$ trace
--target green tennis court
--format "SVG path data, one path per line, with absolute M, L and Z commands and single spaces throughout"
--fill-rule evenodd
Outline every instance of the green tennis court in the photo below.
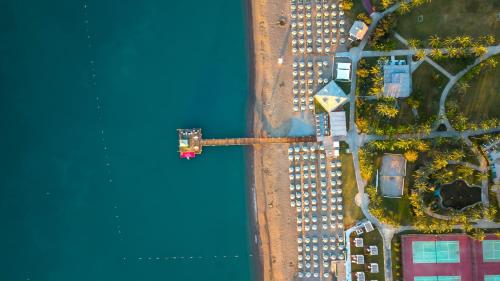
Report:
M 500 259 L 500 240 L 485 240 L 482 242 L 483 252 L 483 257 L 484 261 L 499 261 Z
M 460 276 L 415 276 L 414 279 L 414 281 L 459 281 L 461 280 Z
M 413 263 L 460 263 L 460 256 L 459 241 L 412 241 Z
M 500 275 L 485 275 L 484 280 L 485 281 L 500 281 Z

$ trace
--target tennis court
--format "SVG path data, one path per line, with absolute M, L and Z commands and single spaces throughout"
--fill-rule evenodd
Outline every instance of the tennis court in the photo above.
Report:
M 459 241 L 413 241 L 412 243 L 413 263 L 460 263 L 460 256 Z
M 499 261 L 500 259 L 500 240 L 485 240 L 482 242 L 483 252 L 483 257 L 484 261 Z
M 415 276 L 414 279 L 414 281 L 460 281 L 462 277 L 458 276 Z

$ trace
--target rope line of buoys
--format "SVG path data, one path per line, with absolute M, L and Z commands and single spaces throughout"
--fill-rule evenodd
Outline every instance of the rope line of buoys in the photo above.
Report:
M 152 262 L 175 261 L 181 262 L 184 261 L 196 261 L 229 260 L 235 260 L 240 259 L 246 257 L 253 257 L 253 254 L 244 255 L 240 255 L 236 254 L 237 255 L 224 255 L 202 256 L 159 256 L 137 257 L 133 258 L 127 257 L 122 257 L 122 261 Z
M 89 73 L 88 81 L 93 94 L 95 94 L 95 100 L 96 112 L 99 130 L 98 132 L 100 143 L 103 149 L 105 176 L 105 180 L 107 184 L 113 184 L 112 170 L 112 166 L 110 154 L 110 146 L 105 137 L 105 133 L 103 121 L 103 111 L 102 100 L 97 91 L 96 91 L 98 83 L 98 77 L 96 69 L 96 61 L 94 57 L 94 48 L 93 39 L 94 37 L 89 27 L 88 4 L 83 2 L 82 10 L 85 33 L 87 44 L 89 51 L 89 57 L 88 61 Z M 115 228 L 115 232 L 119 237 L 122 241 L 122 230 L 120 224 L 120 216 L 117 214 L 119 210 L 117 205 L 115 203 L 113 206 L 114 219 L 116 224 Z

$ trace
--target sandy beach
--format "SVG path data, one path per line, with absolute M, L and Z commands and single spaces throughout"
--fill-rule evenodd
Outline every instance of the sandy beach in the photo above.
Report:
M 291 63 L 293 58 L 289 46 L 289 25 L 288 21 L 289 9 L 288 1 L 270 0 L 247 0 L 248 22 L 248 28 L 250 44 L 250 99 L 248 111 L 249 133 L 255 136 L 285 136 L 291 128 L 292 107 L 290 95 L 292 88 L 292 74 Z M 255 146 L 249 150 L 248 156 L 249 198 L 251 202 L 250 210 L 253 216 L 254 226 L 253 232 L 257 235 L 256 248 L 259 258 L 256 264 L 255 280 L 292 280 L 296 269 L 296 233 L 294 209 L 290 207 L 288 187 L 288 172 L 287 145 L 277 145 Z M 283 58 L 283 64 L 278 63 L 279 57 Z

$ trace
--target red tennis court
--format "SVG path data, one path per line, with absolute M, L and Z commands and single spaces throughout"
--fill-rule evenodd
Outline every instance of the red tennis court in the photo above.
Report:
M 477 241 L 464 234 L 427 235 L 421 234 L 412 234 L 401 236 L 403 271 L 404 281 L 445 280 L 476 281 L 491 280 L 499 280 L 495 278 L 500 278 L 500 240 L 494 235 L 487 235 L 485 241 Z M 483 246 L 486 251 L 483 256 Z

